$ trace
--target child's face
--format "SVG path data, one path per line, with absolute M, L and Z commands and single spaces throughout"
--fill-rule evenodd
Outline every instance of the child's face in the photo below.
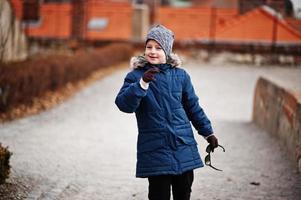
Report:
M 146 44 L 145 51 L 145 56 L 148 62 L 152 64 L 162 64 L 166 63 L 166 56 L 164 51 L 160 45 L 154 40 L 148 40 Z

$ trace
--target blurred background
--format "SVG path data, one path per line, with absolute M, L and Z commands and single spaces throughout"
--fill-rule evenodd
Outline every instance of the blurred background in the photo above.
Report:
M 129 59 L 135 54 L 143 53 L 146 33 L 151 26 L 159 22 L 175 32 L 175 51 L 183 59 L 185 68 L 191 76 L 200 101 L 214 125 L 215 132 L 226 149 L 225 153 L 214 152 L 214 164 L 223 169 L 224 173 L 216 173 L 206 166 L 204 170 L 196 170 L 192 200 L 207 199 L 287 199 L 300 200 L 301 193 L 301 0 L 97 0 L 0 0 L 0 199 L 10 200 L 21 199 L 88 199 L 112 199 L 116 200 L 133 199 L 141 200 L 147 198 L 147 181 L 135 178 L 135 153 L 137 134 L 134 116 L 121 113 L 114 104 L 115 97 L 129 68 Z M 207 143 L 202 137 L 197 137 L 200 153 L 205 156 L 204 148 Z
M 190 0 L 137 0 L 131 1 L 123 0 L 7 0 L 1 0 L 1 19 L 1 60 L 23 59 L 29 55 L 39 52 L 40 47 L 63 46 L 68 49 L 76 49 L 85 44 L 102 44 L 110 42 L 126 42 L 137 43 L 142 42 L 148 29 L 152 24 L 161 23 L 173 30 L 176 36 L 176 43 L 180 45 L 198 45 L 205 49 L 221 51 L 220 50 L 254 53 L 265 53 L 276 52 L 286 55 L 296 55 L 294 63 L 299 61 L 301 38 L 301 14 L 300 1 L 296 0 Z M 9 32 L 14 31 L 14 38 L 9 39 Z M 12 20 L 17 21 L 12 24 Z

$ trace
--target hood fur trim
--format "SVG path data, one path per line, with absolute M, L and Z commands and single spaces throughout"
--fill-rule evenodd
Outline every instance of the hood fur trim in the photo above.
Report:
M 146 63 L 148 63 L 145 57 L 143 56 L 135 56 L 130 59 L 130 68 L 132 69 L 136 69 L 142 67 L 144 67 Z M 174 67 L 178 67 L 181 66 L 182 63 L 181 60 L 177 54 L 171 53 L 167 60 L 167 64 L 171 64 L 173 68 Z

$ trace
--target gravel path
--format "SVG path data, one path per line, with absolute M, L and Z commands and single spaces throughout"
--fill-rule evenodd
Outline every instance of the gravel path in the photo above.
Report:
M 76 94 L 73 98 L 53 109 L 43 113 L 9 123 L 0 124 L 0 141 L 14 153 L 11 159 L 12 170 L 11 183 L 17 182 L 24 185 L 27 191 L 15 199 L 24 199 L 99 200 L 142 200 L 147 199 L 147 179 L 135 179 L 136 140 L 137 134 L 135 116 L 121 113 L 115 105 L 114 100 L 128 69 L 124 68 L 110 76 L 98 81 Z M 239 200 L 244 199 L 297 200 L 301 195 L 301 178 L 296 168 L 286 155 L 285 149 L 281 147 L 278 141 L 251 123 L 252 105 L 254 87 L 257 79 L 260 75 L 264 75 L 277 82 L 295 90 L 301 92 L 301 68 L 253 67 L 235 65 L 223 66 L 219 64 L 199 64 L 195 61 L 189 61 L 185 66 L 191 77 L 200 98 L 200 102 L 210 118 L 220 142 L 226 148 L 226 152 L 216 151 L 213 156 L 212 161 L 217 167 L 222 168 L 224 172 L 217 172 L 207 167 L 195 171 L 195 179 L 193 187 L 192 200 L 205 199 Z M 201 137 L 197 137 L 199 148 L 203 158 L 206 142 Z

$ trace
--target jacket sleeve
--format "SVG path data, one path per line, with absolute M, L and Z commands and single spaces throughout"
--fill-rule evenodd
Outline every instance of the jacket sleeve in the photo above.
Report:
M 115 103 L 120 110 L 126 113 L 131 113 L 135 112 L 138 107 L 139 107 L 141 99 L 147 94 L 147 90 L 142 89 L 139 82 L 134 75 L 130 72 L 131 73 L 128 73 L 124 80 L 123 86 L 121 88 L 115 100 Z
M 196 95 L 189 75 L 185 72 L 185 78 L 182 97 L 183 101 L 183 105 L 186 113 L 189 119 L 200 135 L 206 137 L 214 133 L 210 121 L 203 110 L 199 104 L 197 95 Z

